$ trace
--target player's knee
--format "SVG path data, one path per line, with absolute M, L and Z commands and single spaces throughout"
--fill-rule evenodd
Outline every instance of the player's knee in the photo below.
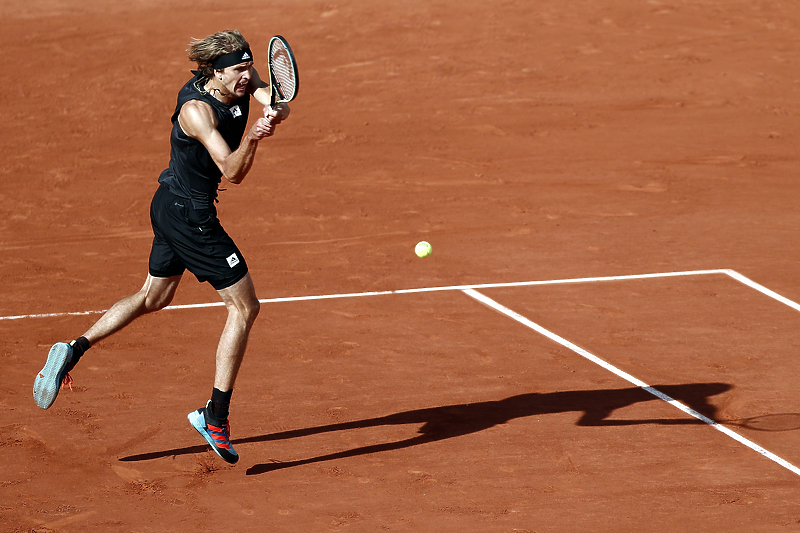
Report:
M 145 294 L 144 303 L 144 312 L 149 313 L 154 312 L 162 309 L 168 306 L 173 299 L 174 293 L 169 291 L 161 292 L 155 292 L 149 291 Z
M 154 298 L 148 297 L 145 301 L 145 312 L 150 313 L 160 310 L 170 304 L 170 300 L 165 298 Z
M 249 325 L 252 325 L 259 314 L 261 305 L 257 299 L 252 301 L 247 305 L 246 313 L 246 320 Z
M 248 328 L 252 326 L 258 316 L 260 309 L 260 302 L 256 299 L 250 300 L 233 303 L 228 305 L 228 312 L 231 317 L 241 321 L 244 326 Z

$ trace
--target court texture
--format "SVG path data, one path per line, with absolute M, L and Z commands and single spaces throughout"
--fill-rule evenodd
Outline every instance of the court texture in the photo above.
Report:
M 794 3 L 733 0 L 420 1 L 292 0 L 281 2 L 3 0 L 0 5 L 4 60 L 0 88 L 0 280 L 0 532 L 164 532 L 185 531 L 541 533 L 545 532 L 696 531 L 755 532 L 800 531 L 800 321 L 798 141 L 800 110 L 800 7 Z M 297 56 L 301 86 L 289 120 L 260 147 L 247 180 L 220 193 L 219 216 L 247 259 L 262 305 L 232 400 L 232 439 L 242 459 L 232 468 L 212 454 L 186 420 L 187 413 L 204 405 L 211 391 L 215 347 L 226 315 L 214 290 L 186 275 L 171 308 L 142 318 L 89 351 L 50 410 L 37 409 L 31 396 L 33 380 L 53 342 L 74 339 L 118 299 L 141 288 L 152 237 L 148 209 L 158 175 L 168 162 L 170 122 L 177 91 L 191 74 L 184 51 L 190 39 L 228 28 L 239 28 L 252 45 L 257 68 L 272 34 L 285 35 Z M 423 239 L 433 244 L 432 256 L 418 259 L 413 246 Z

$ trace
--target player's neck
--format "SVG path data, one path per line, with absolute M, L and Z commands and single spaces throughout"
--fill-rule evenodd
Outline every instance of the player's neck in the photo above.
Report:
M 235 99 L 235 95 L 229 93 L 215 78 L 211 78 L 206 84 L 204 88 L 208 93 L 221 102 L 225 104 L 230 104 Z

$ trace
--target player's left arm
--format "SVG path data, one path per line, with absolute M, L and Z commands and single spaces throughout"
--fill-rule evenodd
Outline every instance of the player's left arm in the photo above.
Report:
M 256 69 L 252 67 L 251 76 L 248 85 L 248 92 L 260 103 L 264 106 L 264 116 L 269 120 L 271 116 L 275 118 L 270 121 L 274 124 L 278 124 L 284 120 L 289 116 L 290 110 L 288 104 L 284 103 L 276 104 L 274 110 L 269 109 L 271 98 L 270 91 L 270 87 L 268 83 L 262 80 Z
M 248 93 L 254 96 L 256 100 L 264 106 L 268 106 L 270 102 L 270 90 L 269 83 L 262 80 L 257 70 L 253 67 L 251 70 L 251 74 L 248 86 Z

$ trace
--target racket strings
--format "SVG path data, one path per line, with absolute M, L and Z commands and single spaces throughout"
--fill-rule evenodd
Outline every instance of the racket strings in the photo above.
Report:
M 277 84 L 277 89 L 280 94 L 282 99 L 288 100 L 293 97 L 296 87 L 296 76 L 292 61 L 285 47 L 276 44 L 270 52 L 271 67 Z

